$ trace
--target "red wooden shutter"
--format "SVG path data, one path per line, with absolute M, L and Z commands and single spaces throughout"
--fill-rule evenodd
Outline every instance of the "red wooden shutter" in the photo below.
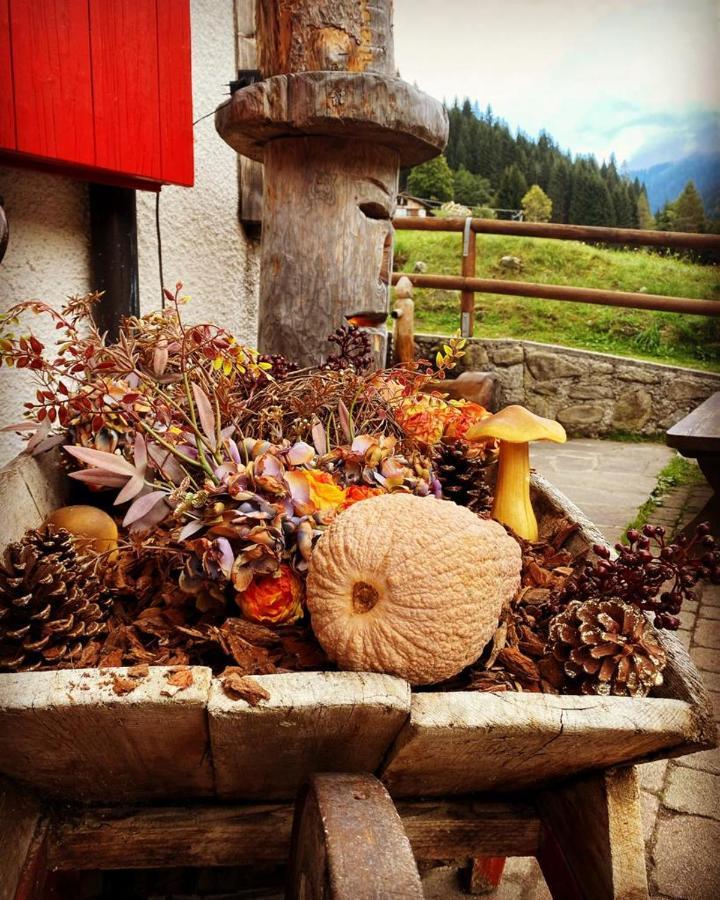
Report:
M 0 0 L 0 160 L 63 171 L 102 182 L 150 188 L 162 183 L 193 184 L 193 146 L 189 0 Z
M 90 44 L 88 0 L 10 0 L 11 34 L 17 143 L 17 149 L 32 155 L 92 165 L 96 159 L 92 121 L 93 102 L 89 54 Z
M 15 119 L 13 82 L 10 36 L 9 0 L 0 0 L 0 147 L 16 148 Z

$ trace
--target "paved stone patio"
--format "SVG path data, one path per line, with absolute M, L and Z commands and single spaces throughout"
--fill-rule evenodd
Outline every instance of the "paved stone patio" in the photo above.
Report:
M 658 474 L 674 456 L 674 451 L 662 444 L 581 439 L 569 441 L 563 445 L 547 442 L 536 442 L 531 445 L 531 464 L 579 507 L 604 534 L 610 543 L 614 544 L 655 487 Z

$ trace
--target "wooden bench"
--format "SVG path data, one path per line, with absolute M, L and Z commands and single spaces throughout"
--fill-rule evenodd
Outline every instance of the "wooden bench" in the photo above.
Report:
M 0 899 L 5 900 L 42 900 L 72 896 L 73 872 L 115 869 L 288 864 L 287 899 L 296 900 L 384 900 L 388 898 L 423 898 L 417 861 L 470 861 L 479 857 L 536 856 L 552 894 L 558 900 L 641 900 L 648 897 L 637 777 L 633 767 L 591 774 L 518 798 L 467 797 L 422 801 L 392 801 L 381 781 L 367 773 L 314 774 L 300 792 L 295 804 L 256 804 L 114 807 L 77 807 L 40 803 L 15 785 L 8 785 L 0 799 L 0 836 L 4 848 L 0 865 Z
M 713 494 L 705 507 L 683 531 L 690 534 L 700 522 L 709 521 L 714 534 L 720 534 L 720 392 L 716 392 L 688 415 L 669 429 L 666 434 L 667 445 L 676 449 L 685 457 L 696 458 L 699 466 L 713 490 Z

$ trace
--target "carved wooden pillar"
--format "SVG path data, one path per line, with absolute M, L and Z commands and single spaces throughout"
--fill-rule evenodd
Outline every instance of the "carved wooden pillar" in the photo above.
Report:
M 283 353 L 307 366 L 323 360 L 330 348 L 325 337 L 344 322 L 345 314 L 360 310 L 387 311 L 392 248 L 392 217 L 400 165 L 414 165 L 439 153 L 447 139 L 447 118 L 441 104 L 394 76 L 391 0 L 258 0 L 257 58 L 265 80 L 239 90 L 216 113 L 216 130 L 236 151 L 265 163 L 265 178 L 261 268 L 259 347 L 264 352 Z

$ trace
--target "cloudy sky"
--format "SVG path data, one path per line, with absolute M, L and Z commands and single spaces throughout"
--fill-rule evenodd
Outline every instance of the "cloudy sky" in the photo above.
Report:
M 401 76 L 439 99 L 476 98 L 483 109 L 489 102 L 497 115 L 533 136 L 544 128 L 566 149 L 605 158 L 614 151 L 617 159 L 638 168 L 700 152 L 720 151 L 720 0 L 395 0 L 395 56 Z

